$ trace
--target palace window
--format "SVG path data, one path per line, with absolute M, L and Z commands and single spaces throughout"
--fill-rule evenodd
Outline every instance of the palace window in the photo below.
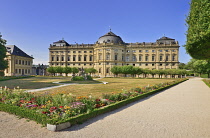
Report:
M 148 63 L 146 63 L 145 66 L 148 66 Z
M 25 65 L 27 65 L 27 61 L 25 61 Z
M 115 60 L 117 60 L 118 55 L 115 55 Z
M 165 50 L 165 52 L 169 52 L 169 50 Z
M 166 55 L 166 61 L 170 60 L 169 59 L 169 55 Z
M 103 55 L 99 54 L 99 60 L 102 60 L 102 56 Z
M 155 51 L 156 50 L 152 50 L 153 54 Z
M 89 61 L 92 61 L 93 59 L 92 60 L 93 56 L 91 54 L 89 57 Z
M 62 55 L 61 60 L 62 61 L 64 61 L 64 57 Z
M 17 58 L 15 63 L 18 64 L 18 61 Z
M 57 57 L 57 61 L 59 61 L 59 57 Z
M 163 56 L 161 55 L 160 54 L 159 61 L 162 61 L 163 60 Z
M 87 55 L 84 55 L 84 61 L 87 61 Z
M 132 57 L 132 61 L 136 61 L 136 55 L 133 55 Z
M 81 53 L 81 51 L 78 51 L 78 53 Z
M 28 65 L 30 65 L 30 61 L 28 61 Z
M 21 64 L 21 60 L 19 60 L 19 64 Z
M 126 56 L 126 61 L 129 61 L 129 56 L 130 55 Z
M 87 51 L 84 51 L 84 53 L 87 53 Z
M 139 55 L 139 61 L 142 61 L 142 55 Z
M 175 55 L 172 56 L 172 61 L 175 61 Z
M 122 61 L 124 61 L 124 56 L 122 56 Z
M 21 69 L 19 69 L 19 74 L 21 74 Z
M 134 53 L 137 51 L 135 50 L 131 51 Z
M 76 55 L 73 55 L 73 61 L 76 61 Z
M 151 65 L 154 66 L 154 64 Z
M 106 73 L 109 73 L 109 68 L 107 68 L 106 71 Z
M 24 65 L 24 60 L 22 60 L 22 65 Z
M 153 54 L 152 59 L 152 61 L 155 61 L 155 56 Z
M 73 51 L 73 53 L 76 53 L 76 51 Z
M 139 52 L 142 52 L 142 50 L 139 50 Z
M 145 52 L 149 52 L 149 50 L 145 50 Z
M 150 56 L 146 55 L 145 57 L 145 61 L 148 61 L 148 57 Z
M 131 51 L 127 50 L 128 53 Z
M 81 56 L 78 56 L 78 61 L 81 61 Z
M 99 68 L 99 73 L 101 73 L 101 68 Z
M 110 54 L 106 54 L 106 60 L 110 60 Z
M 68 56 L 67 60 L 70 61 L 70 56 Z
M 159 50 L 159 52 L 162 52 L 162 50 Z
M 162 66 L 162 63 L 160 63 L 159 66 Z
M 91 53 L 92 53 L 92 51 L 88 52 Z

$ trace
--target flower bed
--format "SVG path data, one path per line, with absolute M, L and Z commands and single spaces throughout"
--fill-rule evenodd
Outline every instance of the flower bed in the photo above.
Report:
M 86 120 L 93 117 L 115 109 L 132 102 L 150 95 L 154 93 L 181 82 L 188 79 L 177 79 L 179 80 L 168 83 L 161 83 L 156 85 L 148 86 L 140 88 L 140 87 L 132 89 L 128 91 L 123 90 L 123 93 L 111 94 L 103 94 L 101 98 L 94 98 L 91 96 L 83 96 L 77 97 L 69 94 L 46 95 L 40 96 L 36 96 L 32 93 L 26 93 L 18 89 L 12 90 L 5 88 L 0 88 L 0 110 L 18 115 L 18 116 L 27 118 L 35 121 L 46 126 L 46 124 L 51 124 L 55 125 L 60 124 L 66 122 L 70 122 L 71 124 L 75 124 Z

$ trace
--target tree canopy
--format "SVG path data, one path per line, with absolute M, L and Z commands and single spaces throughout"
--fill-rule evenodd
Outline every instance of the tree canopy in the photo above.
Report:
M 190 11 L 186 20 L 188 28 L 187 34 L 187 42 L 185 46 L 186 50 L 190 55 L 192 57 L 196 59 L 210 59 L 210 4 L 209 0 L 191 0 L 190 9 Z
M 6 46 L 6 40 L 5 40 L 1 38 L 2 36 L 0 33 L 0 76 L 3 76 L 4 73 L 3 73 L 6 68 L 8 68 L 8 63 L 5 59 L 6 55 L 6 49 L 5 44 Z

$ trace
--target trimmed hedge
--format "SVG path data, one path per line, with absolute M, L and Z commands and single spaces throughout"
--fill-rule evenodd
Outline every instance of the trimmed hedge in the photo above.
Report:
M 187 79 L 184 80 L 179 82 L 177 82 L 171 85 L 154 90 L 138 96 L 129 98 L 125 100 L 119 101 L 115 103 L 99 108 L 97 108 L 90 112 L 89 113 L 81 114 L 77 116 L 66 119 L 56 120 L 58 119 L 51 119 L 47 116 L 39 113 L 34 110 L 29 109 L 13 105 L 1 103 L 0 101 L 0 111 L 2 111 L 14 114 L 21 117 L 27 118 L 33 120 L 42 125 L 45 126 L 48 124 L 56 125 L 67 122 L 70 122 L 71 124 L 72 125 L 83 122 L 89 119 L 94 117 L 114 110 L 128 104 L 138 100 L 141 99 L 142 99 L 156 93 L 173 86 L 178 84 L 184 81 L 189 80 Z
M 0 81 L 4 81 L 8 80 L 17 79 L 28 78 L 33 77 L 35 76 L 6 76 L 4 77 L 0 77 Z

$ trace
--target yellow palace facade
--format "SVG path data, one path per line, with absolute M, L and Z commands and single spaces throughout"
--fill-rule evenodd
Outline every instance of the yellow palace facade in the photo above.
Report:
M 173 39 L 165 36 L 159 39 L 154 42 L 146 43 L 148 42 L 134 43 L 126 43 L 122 40 L 120 36 L 116 35 L 111 31 L 106 34 L 102 36 L 98 39 L 96 43 L 92 44 L 69 44 L 64 40 L 60 40 L 50 45 L 49 52 L 49 66 L 59 66 L 66 67 L 64 66 L 73 67 L 77 67 L 81 70 L 83 68 L 89 68 L 94 67 L 98 72 L 94 75 L 104 77 L 114 76 L 113 75 L 110 70 L 114 66 L 121 66 L 130 65 L 135 66 L 140 68 L 157 69 L 177 69 L 179 62 L 179 43 Z

